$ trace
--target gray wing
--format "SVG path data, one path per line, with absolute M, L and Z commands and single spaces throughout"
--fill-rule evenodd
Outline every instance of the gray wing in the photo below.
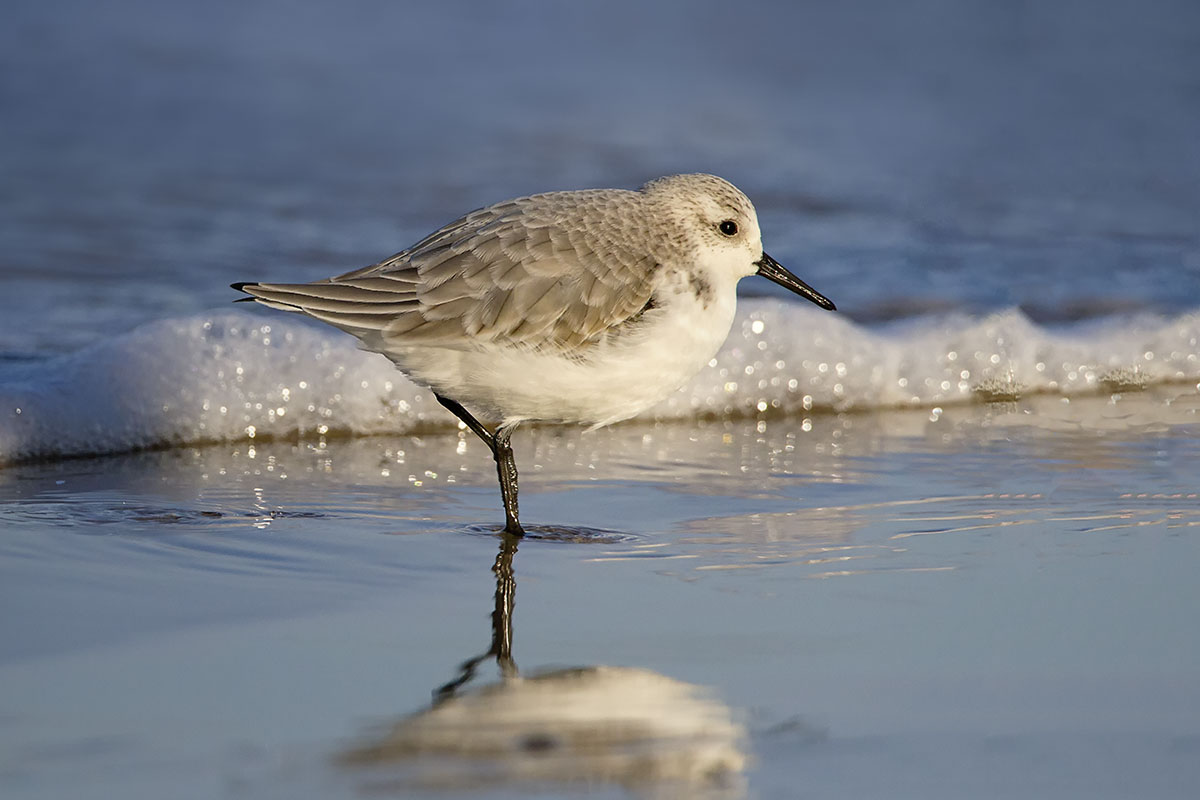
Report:
M 303 312 L 357 335 L 372 349 L 411 344 L 467 349 L 498 341 L 569 351 L 597 342 L 609 330 L 638 314 L 650 301 L 657 262 L 637 208 L 641 196 L 634 192 L 601 190 L 538 195 L 480 209 L 440 229 L 411 248 L 371 266 L 311 284 L 235 284 L 265 305 Z

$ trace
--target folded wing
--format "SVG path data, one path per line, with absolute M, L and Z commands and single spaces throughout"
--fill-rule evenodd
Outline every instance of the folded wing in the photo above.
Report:
M 473 349 L 498 343 L 571 351 L 586 348 L 641 311 L 650 300 L 657 263 L 637 214 L 638 193 L 582 192 L 532 196 L 477 210 L 442 228 L 409 249 L 377 264 L 310 284 L 234 284 L 265 305 L 308 314 L 360 337 L 371 350 L 410 345 Z

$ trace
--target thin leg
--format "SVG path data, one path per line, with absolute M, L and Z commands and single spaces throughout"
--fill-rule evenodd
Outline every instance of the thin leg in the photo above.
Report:
M 509 441 L 514 426 L 500 426 L 494 436 L 494 455 L 497 465 L 498 475 L 506 518 L 505 532 L 514 536 L 524 536 L 524 531 L 519 522 L 518 495 L 518 475 L 514 456 Z
M 435 399 L 462 421 L 482 440 L 488 445 L 497 464 L 498 475 L 506 519 L 505 533 L 515 536 L 524 536 L 524 531 L 519 521 L 518 498 L 518 475 L 512 450 L 509 441 L 514 425 L 499 427 L 494 435 L 488 432 L 486 428 L 460 404 L 453 400 L 435 393 Z
M 478 436 L 482 439 L 495 455 L 495 443 L 492 434 L 460 404 L 453 400 L 435 393 L 435 399 L 462 421 Z

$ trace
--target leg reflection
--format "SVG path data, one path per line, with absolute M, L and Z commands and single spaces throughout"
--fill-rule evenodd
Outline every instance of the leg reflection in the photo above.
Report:
M 490 648 L 485 652 L 464 662 L 460 667 L 459 676 L 434 691 L 434 706 L 454 696 L 459 689 L 473 679 L 479 665 L 490 658 L 495 658 L 502 675 L 506 679 L 517 675 L 517 667 L 512 657 L 512 618 L 515 601 L 515 577 L 512 563 L 521 537 L 502 532 L 500 549 L 491 571 L 496 575 L 496 586 L 492 616 L 492 636 Z

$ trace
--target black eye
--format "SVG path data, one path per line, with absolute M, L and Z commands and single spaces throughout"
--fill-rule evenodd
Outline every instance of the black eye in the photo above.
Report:
M 738 230 L 738 225 L 733 220 L 725 220 L 720 223 L 718 227 L 721 233 L 726 236 L 733 236 L 737 234 Z

